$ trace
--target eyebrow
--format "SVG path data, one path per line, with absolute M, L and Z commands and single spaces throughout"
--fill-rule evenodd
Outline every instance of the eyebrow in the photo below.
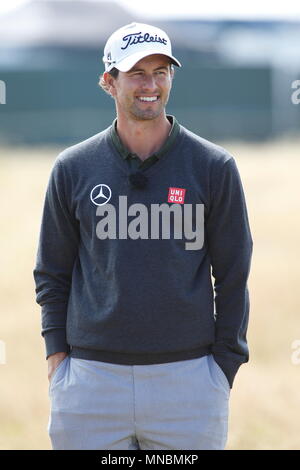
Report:
M 135 72 L 140 72 L 140 71 L 144 72 L 146 70 L 141 68 L 136 67 L 138 68 L 133 67 L 129 72 L 128 70 L 128 73 Z M 155 71 L 163 69 L 168 70 L 169 67 L 166 65 L 162 65 L 158 67 L 153 70 Z

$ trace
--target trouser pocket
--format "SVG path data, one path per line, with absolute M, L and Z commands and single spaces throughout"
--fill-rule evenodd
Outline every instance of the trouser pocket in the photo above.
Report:
M 211 382 L 215 388 L 222 389 L 228 394 L 230 393 L 230 387 L 229 383 L 225 374 L 221 368 L 217 363 L 214 358 L 212 354 L 211 354 L 207 356 L 208 370 L 209 368 L 209 370 Z
M 59 364 L 55 369 L 54 372 L 53 372 L 49 382 L 49 395 L 58 382 L 60 382 L 63 378 L 66 370 L 66 366 L 69 360 L 69 356 L 66 356 Z

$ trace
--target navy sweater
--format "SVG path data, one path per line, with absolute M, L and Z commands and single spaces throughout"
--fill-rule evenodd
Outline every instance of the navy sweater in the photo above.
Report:
M 231 387 L 238 367 L 249 359 L 246 337 L 249 311 L 249 299 L 247 285 L 252 249 L 252 241 L 242 186 L 234 158 L 227 151 L 181 127 L 173 147 L 153 165 L 143 171 L 145 187 L 138 187 L 129 176 L 129 169 L 112 144 L 109 128 L 85 141 L 66 149 L 57 157 L 50 178 L 45 199 L 36 264 L 34 271 L 37 299 L 42 308 L 42 334 L 45 338 L 47 356 L 62 351 L 70 352 L 71 356 L 120 364 L 152 364 L 196 358 L 211 353 L 226 375 Z M 155 219 L 156 211 L 160 208 L 159 217 Z

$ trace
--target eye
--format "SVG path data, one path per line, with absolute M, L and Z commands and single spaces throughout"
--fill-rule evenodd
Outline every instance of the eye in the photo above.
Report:
M 160 71 L 156 71 L 156 75 L 157 77 L 164 78 L 166 75 L 166 71 L 162 70 L 158 70 Z

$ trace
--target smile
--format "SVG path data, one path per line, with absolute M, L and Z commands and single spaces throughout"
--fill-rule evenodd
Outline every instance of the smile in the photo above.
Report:
M 144 102 L 154 102 L 158 100 L 160 98 L 157 96 L 153 96 L 149 97 L 145 96 L 140 96 L 142 97 L 138 97 L 138 100 Z

